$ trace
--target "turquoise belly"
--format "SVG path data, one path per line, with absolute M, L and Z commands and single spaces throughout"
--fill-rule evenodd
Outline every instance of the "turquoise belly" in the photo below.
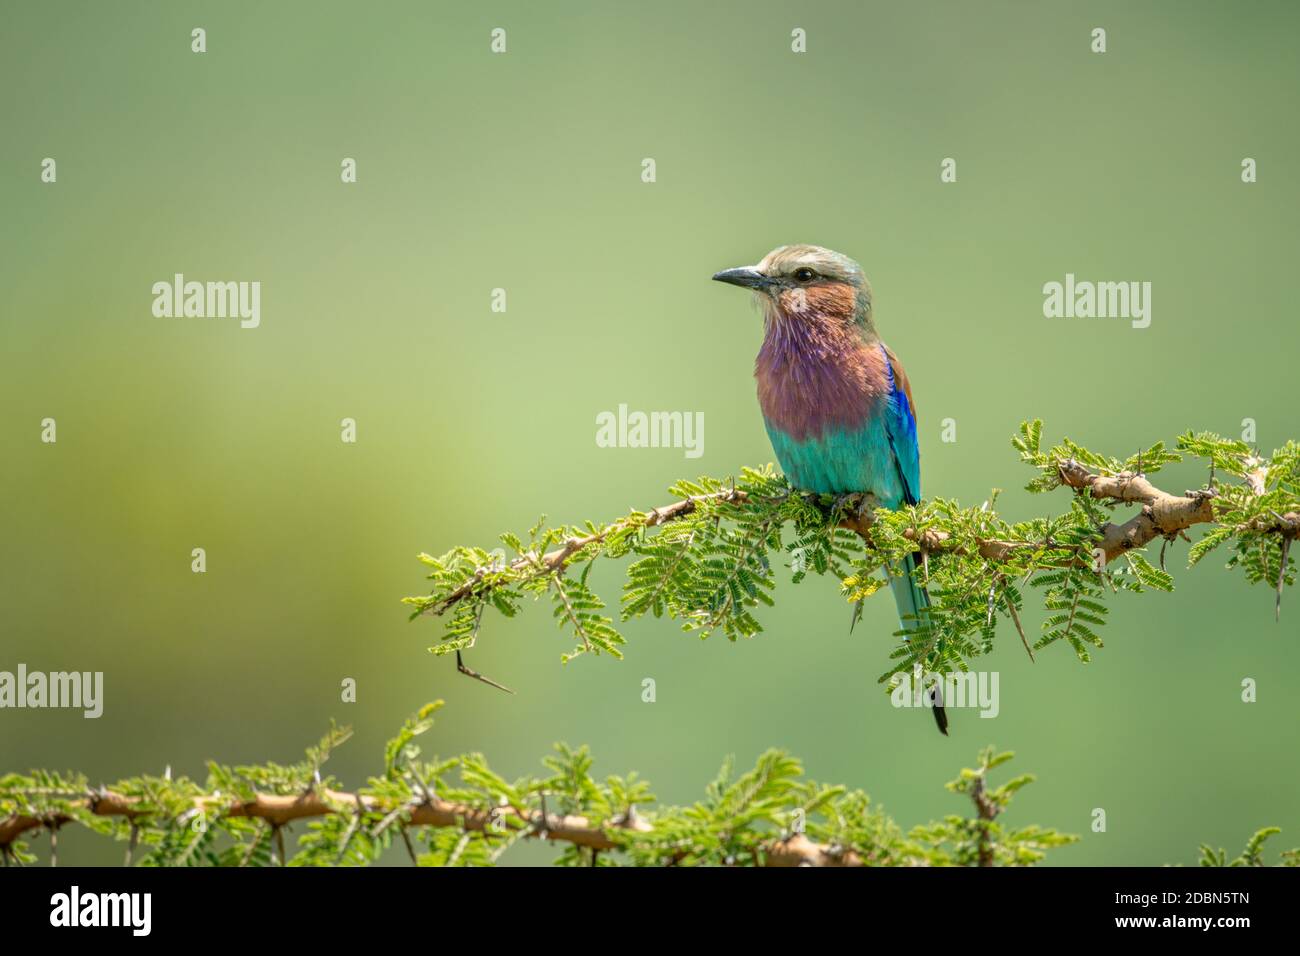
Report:
M 873 422 L 860 429 L 831 429 L 817 437 L 798 441 L 768 423 L 767 430 L 778 461 L 786 477 L 800 490 L 828 494 L 872 492 L 882 507 L 897 508 L 903 503 L 904 492 L 888 434 L 882 422 Z

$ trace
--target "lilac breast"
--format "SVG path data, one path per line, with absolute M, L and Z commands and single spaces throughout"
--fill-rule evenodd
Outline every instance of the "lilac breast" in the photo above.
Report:
M 889 391 L 888 371 L 881 348 L 868 346 L 857 326 L 827 321 L 794 321 L 777 318 L 769 321 L 766 336 L 754 365 L 760 406 L 769 427 L 776 427 L 791 438 L 800 441 L 819 436 L 830 430 L 859 428 L 877 409 Z

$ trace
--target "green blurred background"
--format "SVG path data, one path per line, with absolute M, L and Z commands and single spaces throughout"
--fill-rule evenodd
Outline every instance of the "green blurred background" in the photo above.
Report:
M 627 659 L 558 660 L 571 645 L 541 606 L 512 622 L 493 619 L 467 663 L 520 692 L 504 696 L 428 654 L 436 623 L 408 623 L 399 599 L 424 586 L 416 556 L 526 528 L 542 513 L 570 522 L 663 503 L 672 480 L 771 460 L 750 377 L 761 324 L 742 294 L 708 278 L 787 242 L 817 242 L 858 258 L 874 284 L 881 333 L 906 361 L 919 404 L 925 493 L 978 502 L 997 486 L 1012 518 L 1048 507 L 1018 490 L 1029 476 L 1007 443 L 1023 417 L 1116 455 L 1194 427 L 1237 436 L 1249 416 L 1266 452 L 1299 433 L 1292 381 L 1300 337 L 1293 305 L 1298 9 L 1291 3 L 816 3 L 812 4 L 8 3 L 0 55 L 4 100 L 0 158 L 1 668 L 104 670 L 106 709 L 99 721 L 60 711 L 0 711 L 0 770 L 67 766 L 106 780 L 148 770 L 202 774 L 205 761 L 292 760 L 336 718 L 358 733 L 329 766 L 349 786 L 377 769 L 382 742 L 425 700 L 447 699 L 426 751 L 482 750 L 506 777 L 533 772 L 554 740 L 592 744 L 600 773 L 642 772 L 666 802 L 692 801 L 729 752 L 744 766 L 769 745 L 792 749 L 816 778 L 864 788 L 905 826 L 966 808 L 940 786 L 991 741 L 1039 776 L 1009 817 L 1083 834 L 1059 864 L 1191 862 L 1201 840 L 1237 849 L 1258 825 L 1280 824 L 1286 846 L 1300 844 L 1300 774 L 1296 759 L 1299 605 L 1274 624 L 1271 594 L 1212 562 L 1179 574 L 1176 594 L 1117 599 L 1105 647 L 1087 667 L 1056 646 L 1030 664 L 1010 631 L 984 666 L 1001 671 L 1001 716 L 957 712 L 949 740 L 925 716 L 895 710 L 873 681 L 886 668 L 894 611 L 886 591 L 852 635 L 833 579 L 782 586 L 756 640 L 703 642 L 655 619 L 628 624 Z M 1153 281 L 1153 323 L 1043 318 L 1041 286 L 1069 272 L 1088 279 Z M 178 272 L 192 279 L 261 280 L 262 323 L 152 317 L 150 285 Z M 633 409 L 704 411 L 706 454 L 596 447 L 595 415 L 624 401 Z M 59 841 L 64 862 L 119 862 L 122 848 L 70 828 Z M 1164 482 L 1177 491 L 1203 480 L 1199 469 L 1173 468 Z M 489 30 L 508 30 L 508 54 L 489 53 Z M 358 160 L 359 183 L 339 183 L 341 158 Z M 1092 27 L 1108 29 L 1109 53 L 1089 52 Z M 958 160 L 958 183 L 939 184 L 942 158 Z M 1259 702 L 1240 703 L 1241 678 L 1258 680 Z M 1259 183 L 1239 181 L 1244 156 L 1258 159 Z M 358 444 L 340 442 L 341 418 L 358 420 Z M 358 703 L 339 702 L 343 677 L 359 681 Z M 553 851 L 533 846 L 508 859 L 541 863 Z M 58 444 L 39 442 L 44 417 L 57 418 Z M 39 182 L 45 156 L 58 160 L 58 184 Z M 189 52 L 194 26 L 207 29 L 208 53 Z M 207 549 L 208 573 L 190 572 L 192 548 Z M 790 52 L 792 28 L 808 31 L 808 53 Z M 507 313 L 489 311 L 494 287 L 508 289 Z M 644 157 L 657 160 L 658 182 L 640 182 Z M 1108 832 L 1089 831 L 1095 807 L 1107 810 Z M 941 443 L 940 420 L 952 417 L 959 440 Z M 643 678 L 657 680 L 657 703 L 641 702 Z

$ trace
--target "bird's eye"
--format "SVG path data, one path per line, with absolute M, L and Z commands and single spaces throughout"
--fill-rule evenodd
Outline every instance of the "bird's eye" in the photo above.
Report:
M 800 282 L 807 282 L 812 280 L 816 274 L 811 268 L 803 267 L 796 270 L 794 274 L 795 279 Z

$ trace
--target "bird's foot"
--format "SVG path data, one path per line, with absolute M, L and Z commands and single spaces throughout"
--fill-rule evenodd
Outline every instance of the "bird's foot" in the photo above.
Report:
M 845 527 L 865 533 L 874 519 L 875 498 L 871 493 L 852 492 L 835 496 L 828 517 Z

